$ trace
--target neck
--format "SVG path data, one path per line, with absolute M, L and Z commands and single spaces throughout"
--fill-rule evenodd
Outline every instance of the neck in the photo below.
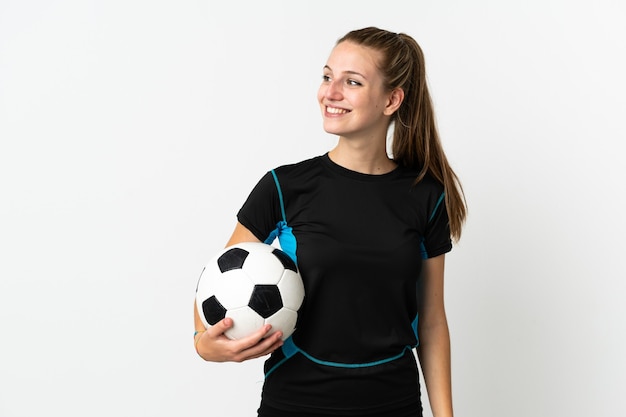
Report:
M 340 137 L 337 146 L 328 153 L 330 159 L 335 163 L 347 169 L 361 173 L 375 175 L 385 174 L 395 169 L 397 165 L 393 160 L 389 159 L 386 150 L 386 142 L 382 140 L 374 142 L 364 143 L 359 143 Z

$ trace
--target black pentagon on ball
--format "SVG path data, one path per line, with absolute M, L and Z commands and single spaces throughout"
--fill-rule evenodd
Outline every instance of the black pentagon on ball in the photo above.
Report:
M 225 252 L 218 258 L 217 263 L 219 268 L 222 273 L 232 270 L 237 269 L 241 269 L 246 259 L 249 254 L 249 252 L 243 249 L 235 247 L 230 249 Z
M 284 252 L 280 250 L 276 249 L 274 249 L 272 253 L 278 258 L 286 270 L 287 269 L 291 270 L 298 273 L 297 268 L 297 267 L 294 261 Z
M 215 296 L 211 296 L 202 303 L 202 310 L 205 318 L 210 325 L 214 325 L 224 318 L 226 314 L 226 310 L 218 300 Z
M 262 317 L 267 318 L 275 313 L 283 307 L 283 304 L 279 289 L 276 285 L 255 285 L 249 301 L 248 306 Z

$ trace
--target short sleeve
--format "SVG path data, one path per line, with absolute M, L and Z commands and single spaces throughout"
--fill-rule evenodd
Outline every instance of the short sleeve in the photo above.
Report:
M 452 250 L 452 244 L 449 223 L 445 202 L 445 196 L 442 192 L 431 211 L 426 227 L 423 239 L 422 256 L 424 259 L 436 257 Z
M 253 189 L 237 214 L 237 218 L 240 223 L 247 228 L 261 241 L 265 241 L 281 219 L 279 198 L 275 182 L 270 172 L 267 172 L 260 180 Z

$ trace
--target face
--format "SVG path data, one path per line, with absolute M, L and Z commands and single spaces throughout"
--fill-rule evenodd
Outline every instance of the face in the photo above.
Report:
M 346 41 L 339 44 L 333 49 L 323 70 L 323 80 L 318 92 L 318 101 L 322 112 L 324 129 L 326 132 L 348 138 L 353 137 L 368 138 L 385 136 L 390 121 L 390 117 L 395 109 L 392 104 L 393 99 L 391 92 L 385 90 L 383 86 L 383 77 L 376 65 L 380 57 L 380 53 L 375 50 Z

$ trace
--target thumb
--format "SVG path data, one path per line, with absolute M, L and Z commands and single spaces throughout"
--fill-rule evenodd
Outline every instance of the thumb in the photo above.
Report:
M 232 318 L 227 317 L 217 322 L 213 327 L 216 331 L 220 335 L 233 326 L 233 322 Z

